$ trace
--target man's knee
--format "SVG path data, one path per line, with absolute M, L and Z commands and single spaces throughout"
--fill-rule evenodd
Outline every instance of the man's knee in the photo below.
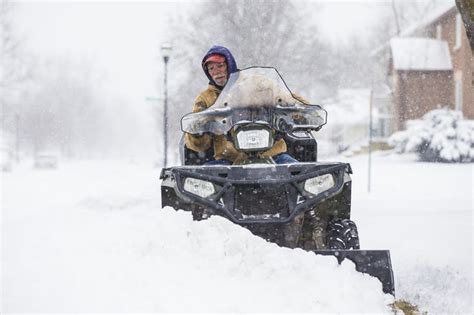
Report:
M 233 163 L 230 161 L 225 159 L 221 159 L 217 160 L 213 159 L 214 160 L 210 160 L 203 164 L 206 165 L 230 165 Z
M 298 163 L 298 161 L 290 155 L 287 153 L 282 153 L 273 157 L 274 160 L 276 164 L 287 164 Z

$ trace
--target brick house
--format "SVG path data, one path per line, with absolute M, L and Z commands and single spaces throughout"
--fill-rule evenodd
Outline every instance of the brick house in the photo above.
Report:
M 453 109 L 461 110 L 467 119 L 474 119 L 474 60 L 461 16 L 456 6 L 452 4 L 441 8 L 419 23 L 401 33 L 390 41 L 389 69 L 388 73 L 392 92 L 392 115 L 395 130 L 403 129 L 407 120 L 419 118 L 430 110 L 446 105 Z

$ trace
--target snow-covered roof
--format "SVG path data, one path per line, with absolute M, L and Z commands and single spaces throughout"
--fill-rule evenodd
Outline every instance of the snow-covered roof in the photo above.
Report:
M 447 41 L 425 38 L 393 38 L 390 42 L 393 59 L 393 65 L 396 70 L 419 70 L 423 71 L 450 70 L 453 68 L 449 51 L 449 47 Z
M 400 32 L 399 36 L 402 37 L 411 36 L 415 32 L 430 25 L 447 13 L 456 7 L 454 0 L 449 0 L 436 9 L 431 13 L 420 21 L 417 22 Z
M 452 10 L 455 9 L 457 10 L 454 0 L 446 0 L 446 3 L 441 4 L 439 7 L 434 10 L 424 18 L 420 21 L 416 22 L 405 29 L 401 31 L 398 37 L 408 37 L 413 35 L 417 31 L 421 29 L 425 28 L 433 23 Z M 370 53 L 370 57 L 375 57 L 389 47 L 389 42 L 385 42 L 385 43 L 372 50 Z

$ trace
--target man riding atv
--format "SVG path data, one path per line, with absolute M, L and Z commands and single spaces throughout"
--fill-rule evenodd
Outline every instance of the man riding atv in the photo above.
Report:
M 209 84 L 206 90 L 202 91 L 195 100 L 193 108 L 193 112 L 200 112 L 212 106 L 215 102 L 228 81 L 229 75 L 238 71 L 236 63 L 232 54 L 226 47 L 214 45 L 208 51 L 202 59 L 202 68 L 204 72 L 209 80 Z M 233 143 L 227 140 L 225 135 L 218 135 L 212 136 L 211 134 L 193 135 L 186 133 L 184 138 L 187 148 L 197 152 L 206 152 L 213 144 L 214 150 L 214 158 L 204 163 L 207 165 L 226 165 L 237 164 L 247 158 L 246 153 L 237 151 Z M 272 148 L 260 154 L 260 157 L 272 157 L 276 164 L 285 164 L 299 162 L 287 153 L 287 146 L 284 139 L 281 138 L 275 142 Z M 297 96 L 294 97 L 305 103 L 307 102 Z
M 185 145 L 181 147 L 183 165 L 163 169 L 161 173 L 162 207 L 170 206 L 178 210 L 190 211 L 196 220 L 201 220 L 213 215 L 222 216 L 270 242 L 289 248 L 300 248 L 322 255 L 332 255 L 340 261 L 348 259 L 355 263 L 356 269 L 379 278 L 382 283 L 384 292 L 393 293 L 394 287 L 390 256 L 387 250 L 360 250 L 357 227 L 351 219 L 351 205 L 352 169 L 347 162 L 317 162 L 317 149 L 316 132 L 326 124 L 327 112 L 319 105 L 308 104 L 292 93 L 277 70 L 270 67 L 254 67 L 238 70 L 230 52 L 222 47 L 214 46 L 203 59 L 203 69 L 210 81 L 209 87 L 197 97 L 192 113 L 185 115 L 181 120 L 181 128 L 185 135 Z

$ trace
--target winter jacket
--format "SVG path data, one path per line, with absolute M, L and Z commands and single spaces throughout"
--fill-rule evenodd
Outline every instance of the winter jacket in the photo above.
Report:
M 225 159 L 235 162 L 237 160 L 245 159 L 246 155 L 242 152 L 240 152 L 234 147 L 233 143 L 227 140 L 225 135 L 214 135 L 214 157 L 216 160 Z M 207 89 L 200 93 L 196 99 L 193 108 L 193 112 L 199 112 L 206 109 L 215 103 L 221 91 L 214 85 L 210 84 Z M 212 141 L 211 136 L 207 134 L 200 136 L 196 136 L 185 133 L 185 142 L 187 147 L 193 151 L 202 152 L 210 148 Z M 261 154 L 261 157 L 270 157 L 287 151 L 287 147 L 285 141 L 281 139 L 274 143 L 273 147 Z
M 185 134 L 185 143 L 188 148 L 194 151 L 201 152 L 205 151 L 211 147 L 212 141 L 214 145 L 214 157 L 216 160 L 225 159 L 235 162 L 237 160 L 245 159 L 245 153 L 237 151 L 232 142 L 228 141 L 224 135 L 219 135 L 213 136 L 206 134 L 201 136 L 197 136 L 189 134 Z M 209 84 L 208 88 L 199 94 L 195 100 L 193 108 L 193 112 L 199 112 L 206 109 L 214 104 L 218 97 L 222 88 L 217 86 L 208 72 L 205 62 L 208 57 L 213 54 L 219 54 L 225 57 L 229 75 L 239 70 L 238 69 L 234 57 L 228 49 L 222 46 L 215 45 L 206 53 L 202 60 L 202 68 L 209 80 Z M 287 151 L 287 146 L 284 140 L 280 139 L 274 143 L 273 147 L 261 154 L 261 157 L 270 157 Z M 304 104 L 307 101 L 302 100 Z M 301 98 L 297 97 L 298 101 Z

